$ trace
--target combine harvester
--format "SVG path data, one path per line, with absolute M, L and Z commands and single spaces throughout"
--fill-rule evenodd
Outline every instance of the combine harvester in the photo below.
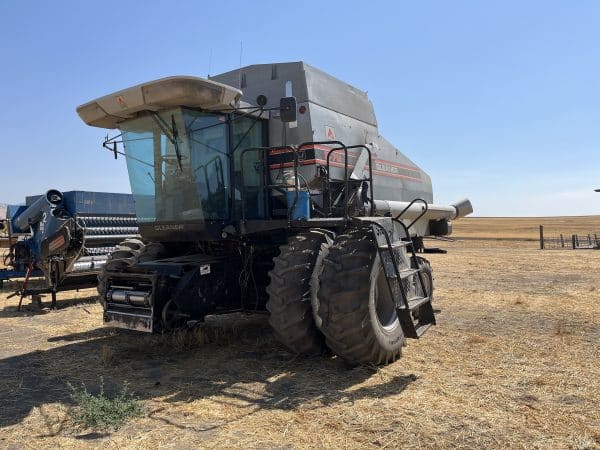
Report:
M 31 296 L 39 301 L 41 294 L 52 294 L 52 307 L 56 307 L 56 295 L 58 291 L 93 287 L 97 286 L 97 274 L 119 242 L 125 239 L 135 239 L 138 235 L 132 195 L 126 194 L 74 191 L 62 193 L 57 190 L 49 190 L 45 195 L 26 198 L 26 205 L 9 205 L 5 225 L 8 229 L 9 240 L 13 242 L 4 258 L 4 265 L 10 268 L 0 270 L 0 287 L 5 280 L 13 278 L 25 278 L 22 287 L 9 297 L 20 295 L 19 309 L 24 297 Z M 31 277 L 45 277 L 45 287 L 38 288 L 27 287 Z
M 125 155 L 143 245 L 139 240 L 125 240 L 111 256 L 99 275 L 99 289 L 106 324 L 149 332 L 171 330 L 202 320 L 206 315 L 239 311 L 269 311 L 272 329 L 283 344 L 296 353 L 319 354 L 326 346 L 349 363 L 385 364 L 398 358 L 406 338 L 419 338 L 435 321 L 433 306 L 433 279 L 430 264 L 415 253 L 423 248 L 423 237 L 450 235 L 451 221 L 473 212 L 468 199 L 451 206 L 434 205 L 430 177 L 380 135 L 371 102 L 363 92 L 301 62 L 249 66 L 207 79 L 183 76 L 171 77 L 145 83 L 94 100 L 76 108 L 87 125 L 120 130 L 119 135 L 103 143 L 115 156 Z

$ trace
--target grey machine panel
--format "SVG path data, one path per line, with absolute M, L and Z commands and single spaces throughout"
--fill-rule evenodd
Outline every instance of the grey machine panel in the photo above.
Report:
M 272 115 L 269 125 L 270 145 L 297 144 L 310 141 L 340 140 L 348 145 L 363 144 L 370 146 L 373 157 L 373 167 L 376 178 L 374 185 L 376 199 L 394 199 L 406 201 L 419 197 L 429 202 L 433 201 L 431 179 L 426 173 L 379 134 L 373 106 L 366 93 L 323 72 L 303 62 L 252 65 L 211 77 L 210 79 L 242 90 L 242 100 L 254 104 L 258 95 L 265 95 L 268 99 L 267 107 L 277 107 L 280 97 L 292 95 L 297 98 L 298 108 L 304 106 L 306 110 L 298 115 L 297 123 L 284 124 L 277 120 L 277 113 Z M 320 152 L 315 164 L 302 167 L 302 174 L 309 180 L 316 175 L 317 165 L 323 164 L 325 152 Z

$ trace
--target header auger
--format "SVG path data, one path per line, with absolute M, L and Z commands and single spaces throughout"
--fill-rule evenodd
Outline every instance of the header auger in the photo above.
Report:
M 126 89 L 82 105 L 77 112 L 86 123 L 105 128 L 118 128 L 121 133 L 104 144 L 115 155 L 125 155 L 142 239 L 125 240 L 111 256 L 98 277 L 105 323 L 150 332 L 170 330 L 203 320 L 206 315 L 239 311 L 268 311 L 270 324 L 279 340 L 295 353 L 318 354 L 326 347 L 349 362 L 383 364 L 397 359 L 405 338 L 419 338 L 435 321 L 432 304 L 434 286 L 430 264 L 416 253 L 423 248 L 423 237 L 449 235 L 452 221 L 473 211 L 467 200 L 452 206 L 434 205 L 429 176 L 379 135 L 373 108 L 366 94 L 304 63 L 300 62 L 250 66 L 206 79 L 191 77 L 170 77 Z

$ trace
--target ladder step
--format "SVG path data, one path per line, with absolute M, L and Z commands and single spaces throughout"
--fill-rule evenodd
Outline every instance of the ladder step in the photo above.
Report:
M 418 308 L 424 304 L 430 301 L 430 297 L 415 297 L 408 300 L 408 302 L 409 310 L 412 311 Z
M 400 270 L 400 275 L 401 279 L 405 279 L 410 277 L 414 275 L 418 272 L 420 272 L 421 269 L 417 269 L 409 268 L 410 269 L 406 269 Z
M 409 300 L 409 308 L 403 307 L 396 308 L 398 315 L 405 337 L 415 339 L 419 339 L 430 327 L 436 323 L 430 297 L 416 297 Z M 418 317 L 414 317 L 414 311 L 420 307 Z
M 411 244 L 411 242 L 409 241 L 396 241 L 391 244 L 392 249 L 400 248 L 405 247 Z M 389 250 L 389 246 L 388 248 L 387 244 L 384 244 L 379 246 L 379 249 L 385 250 Z
M 420 324 L 416 329 L 416 333 L 418 337 L 422 336 L 432 325 L 432 323 L 423 323 L 425 324 Z

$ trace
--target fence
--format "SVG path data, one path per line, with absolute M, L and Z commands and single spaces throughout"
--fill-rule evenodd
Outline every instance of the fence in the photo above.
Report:
M 578 234 L 565 235 L 561 234 L 557 236 L 544 236 L 544 228 L 541 224 L 539 227 L 540 231 L 540 249 L 600 249 L 600 240 L 597 234 L 578 235 Z

